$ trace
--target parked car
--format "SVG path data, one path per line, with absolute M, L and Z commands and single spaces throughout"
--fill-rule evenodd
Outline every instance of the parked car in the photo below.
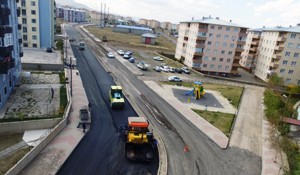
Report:
M 131 55 L 134 53 L 130 50 L 128 51 L 127 51 L 123 54 Z
M 182 73 L 182 69 L 178 68 L 175 68 L 175 72 L 178 73 L 182 74 L 180 73 Z
M 76 41 L 76 39 L 72 38 L 70 38 L 69 41 L 72 42 Z
M 128 59 L 131 58 L 131 55 L 125 53 L 123 56 L 124 59 Z
M 124 55 L 124 51 L 123 50 L 119 50 L 117 51 L 119 55 Z
M 160 56 L 157 56 L 153 57 L 154 60 L 159 61 L 163 61 L 163 58 L 159 57 Z
M 160 63 L 162 64 L 159 66 L 163 67 L 168 65 L 165 63 Z
M 190 72 L 188 68 L 187 67 L 183 67 L 182 70 L 184 73 L 189 74 L 190 74 Z
M 169 67 L 168 66 L 164 66 L 160 69 L 165 72 L 169 72 Z
M 129 62 L 134 63 L 135 62 L 135 58 L 133 57 L 132 56 L 129 60 Z
M 147 70 L 148 68 L 148 64 L 144 63 L 146 62 L 141 61 L 139 63 L 138 61 L 137 67 L 141 69 L 142 70 Z
M 52 48 L 51 47 L 47 47 L 46 50 L 47 51 L 45 52 L 52 53 Z
M 172 67 L 170 67 L 169 70 L 169 72 L 174 73 L 175 73 L 175 69 Z
M 113 53 L 109 52 L 108 51 L 107 56 L 110 58 L 114 58 L 115 57 Z
M 157 72 L 161 72 L 161 67 L 157 66 L 153 67 L 153 71 L 154 70 Z
M 179 77 L 175 76 L 172 76 L 168 78 L 169 81 L 174 82 L 182 82 L 182 81 Z

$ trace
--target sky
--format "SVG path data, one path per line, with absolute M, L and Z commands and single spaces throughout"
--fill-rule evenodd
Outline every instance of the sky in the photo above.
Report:
M 101 7 L 101 2 L 106 4 L 106 7 L 109 7 L 109 13 L 138 18 L 152 19 L 164 22 L 178 23 L 182 21 L 188 21 L 193 19 L 202 19 L 203 16 L 207 16 L 218 17 L 222 20 L 232 20 L 232 22 L 250 28 L 273 27 L 278 26 L 289 27 L 290 25 L 294 26 L 300 23 L 300 0 L 73 0 L 86 5 L 95 10 L 100 11 Z

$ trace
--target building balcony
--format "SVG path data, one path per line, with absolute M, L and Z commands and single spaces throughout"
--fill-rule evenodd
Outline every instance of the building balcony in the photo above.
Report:
M 238 63 L 234 63 L 236 62 L 232 63 L 232 67 L 240 67 L 240 64 Z
M 199 27 L 198 32 L 207 32 L 208 31 L 207 28 L 200 28 Z
M 0 15 L 3 16 L 9 16 L 10 14 L 10 10 L 8 6 L 3 4 L 0 4 Z
M 13 46 L 12 45 L 10 46 L 4 47 L 0 47 L 0 56 L 5 56 L 10 55 L 12 50 L 13 50 Z
M 194 56 L 203 56 L 203 52 L 196 52 L 195 51 Z
M 284 47 L 280 45 L 276 46 L 275 46 L 274 50 L 281 51 L 285 48 Z
M 205 46 L 205 44 L 196 44 L 196 48 L 204 48 Z
M 279 62 L 277 61 L 273 61 L 275 62 L 271 62 L 270 65 L 272 67 L 276 69 L 279 65 Z
M 285 42 L 286 40 L 287 39 L 283 36 L 281 36 L 277 38 L 277 41 L 280 42 Z
M 19 44 L 23 43 L 23 42 L 22 38 L 19 38 L 18 40 Z
M 197 36 L 197 40 L 206 40 L 206 36 L 198 35 Z
M 21 13 L 21 8 L 19 6 L 17 9 L 17 17 L 20 17 Z
M 20 24 L 18 24 L 18 30 L 21 30 L 22 29 L 22 25 Z
M 241 58 L 241 56 L 236 55 L 232 58 L 235 60 L 240 60 Z
M 250 47 L 249 50 L 255 52 L 257 51 L 257 47 Z
M 247 42 L 244 40 L 237 40 L 237 44 L 239 44 L 243 45 Z
M 12 27 L 8 25 L 0 25 L 0 37 L 4 37 L 4 35 L 8 33 L 12 33 Z
M 260 35 L 256 34 L 255 34 L 251 37 L 254 39 L 260 39 Z
M 243 49 L 244 48 L 236 47 L 235 51 L 238 52 L 243 52 L 245 50 Z
M 277 59 L 275 60 L 281 59 L 281 55 L 275 54 L 273 54 L 272 57 L 273 59 Z
M 252 45 L 258 46 L 259 45 L 259 41 L 252 41 L 251 44 Z

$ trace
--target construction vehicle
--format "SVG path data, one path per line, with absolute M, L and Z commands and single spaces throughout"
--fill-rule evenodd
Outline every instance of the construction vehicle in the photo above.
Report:
M 128 160 L 135 161 L 150 161 L 153 159 L 154 155 L 154 151 L 156 147 L 157 143 L 153 136 L 153 133 L 149 131 L 148 127 L 149 125 L 148 121 L 145 118 L 141 117 L 128 117 L 128 126 L 124 128 L 124 138 L 123 138 L 125 142 L 125 155 Z
M 121 86 L 111 86 L 111 88 L 109 92 L 110 101 L 110 105 L 112 109 L 123 109 L 124 107 L 125 102 L 123 97 L 122 88 Z

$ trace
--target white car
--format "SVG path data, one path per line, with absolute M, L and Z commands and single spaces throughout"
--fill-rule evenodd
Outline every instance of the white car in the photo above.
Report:
M 115 57 L 113 53 L 109 52 L 108 51 L 107 56 L 110 58 L 114 58 Z
M 165 72 L 169 72 L 169 70 L 170 70 L 168 66 L 164 66 L 160 69 Z
M 159 61 L 163 61 L 163 58 L 159 57 L 160 56 L 157 56 L 153 57 L 154 60 Z
M 124 55 L 124 51 L 123 50 L 119 50 L 117 51 L 119 55 Z
M 168 78 L 169 81 L 174 82 L 182 82 L 182 81 L 179 77 L 175 76 L 172 76 Z

